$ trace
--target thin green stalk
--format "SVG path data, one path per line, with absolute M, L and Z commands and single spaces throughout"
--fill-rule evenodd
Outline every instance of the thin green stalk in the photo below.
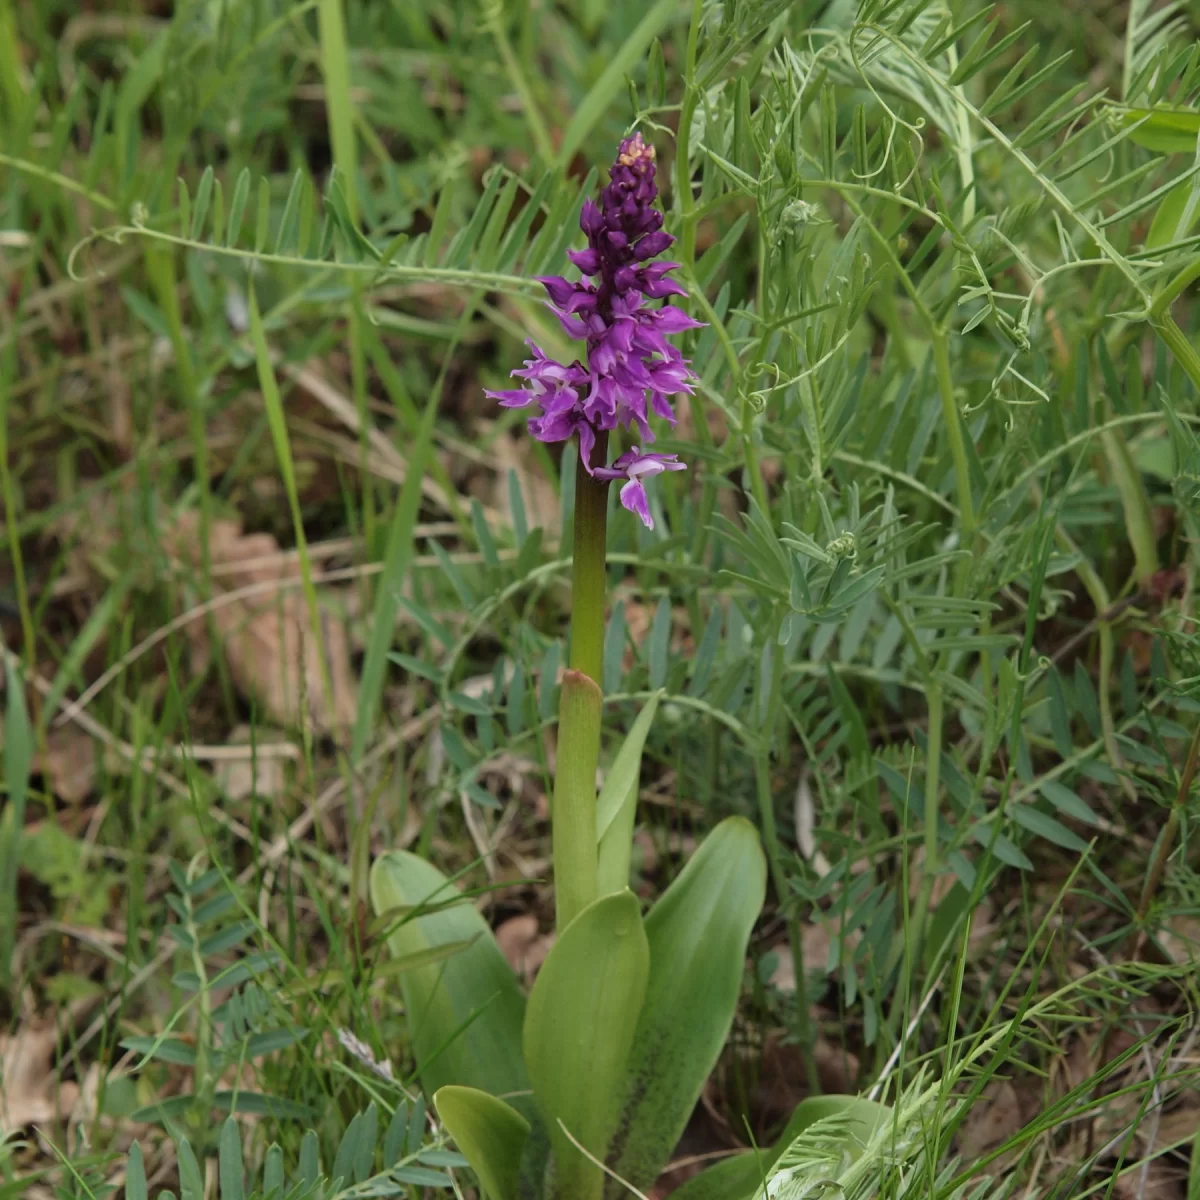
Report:
M 606 568 L 607 484 L 585 470 L 581 461 L 576 473 L 570 649 L 570 666 L 562 685 L 552 823 L 552 841 L 557 929 L 563 930 L 598 894 L 598 855 L 596 821 L 596 774 L 600 749 Z M 598 464 L 607 461 L 607 434 L 600 433 L 591 456 Z
M 946 432 L 950 441 L 964 546 L 971 548 L 976 532 L 976 521 L 962 419 L 955 401 L 949 354 L 949 333 L 943 328 L 935 328 L 931 333 L 936 376 Z
M 213 517 L 205 406 L 185 332 L 179 299 L 174 249 L 149 244 L 146 249 L 146 267 L 157 300 L 166 320 L 174 357 L 176 376 L 186 409 L 194 467 L 193 472 L 198 500 L 200 577 L 198 581 L 198 594 L 202 603 L 210 598 L 212 585 L 211 560 L 211 532 Z M 229 711 L 235 711 L 234 690 L 224 655 L 217 655 L 217 669 L 224 701 Z M 207 617 L 207 631 L 215 646 L 221 639 L 212 614 Z
M 0 492 L 4 507 L 4 528 L 16 530 L 18 516 L 16 492 L 10 468 L 9 445 L 9 388 L 10 368 L 15 359 L 15 342 L 6 361 L 0 368 Z M 13 568 L 14 587 L 22 632 L 26 668 L 32 671 L 36 666 L 36 635 L 25 572 L 20 536 L 15 534 L 9 538 L 8 547 Z M 41 719 L 41 696 L 35 687 L 30 689 L 33 724 L 40 749 L 44 748 L 44 732 Z
M 741 398 L 740 431 L 747 472 L 749 476 L 751 494 L 764 515 L 769 516 L 770 510 L 766 488 L 756 445 L 754 444 L 752 427 L 754 411 L 748 396 L 744 392 Z
M 608 485 L 588 473 L 580 463 L 576 473 L 571 621 L 570 667 L 586 675 L 598 685 L 603 679 L 603 647 L 605 628 L 606 558 L 606 538 Z M 607 434 L 600 433 L 592 454 L 593 462 L 604 464 L 607 452 Z
M 687 273 L 694 273 L 696 232 L 697 223 L 695 198 L 692 190 L 690 163 L 690 132 L 699 94 L 695 76 L 699 34 L 703 16 L 703 0 L 694 0 L 685 54 L 684 87 L 676 145 L 675 178 L 676 199 L 681 217 L 681 234 L 679 246 L 679 256 Z
M 547 167 L 552 167 L 555 160 L 555 152 L 547 129 L 528 81 L 512 47 L 504 23 L 503 0 L 492 0 L 487 5 L 483 20 L 490 29 L 506 71 L 522 105 L 530 132 L 539 156 Z
M 757 801 L 772 882 L 779 904 L 785 909 L 790 908 L 788 884 L 782 861 L 783 853 L 778 835 L 770 776 L 770 745 L 755 754 L 754 764 Z M 787 912 L 785 918 L 796 983 L 796 1036 L 800 1046 L 807 1085 L 811 1094 L 818 1094 L 821 1090 L 813 1051 L 813 1038 L 806 984 L 803 937 L 798 917 L 792 912 Z
M 1077 559 L 1075 571 L 1087 591 L 1095 609 L 1097 634 L 1100 648 L 1100 659 L 1097 688 L 1102 739 L 1111 764 L 1119 772 L 1123 766 L 1123 759 L 1117 741 L 1111 701 L 1111 685 L 1115 654 L 1112 620 L 1107 616 L 1112 606 L 1108 590 L 1103 581 L 1071 537 L 1061 526 L 1057 524 L 1055 532 L 1056 540 L 1062 549 Z M 1125 779 L 1124 789 L 1131 800 L 1135 798 L 1131 784 Z
M 22 72 L 20 52 L 14 13 L 10 0 L 0 0 L 0 92 L 3 96 L 7 110 L 9 128 L 15 127 L 24 105 L 25 94 L 21 78 Z
M 904 958 L 903 985 L 900 991 L 901 1003 L 906 999 L 912 977 L 914 963 L 921 958 L 925 928 L 935 883 L 940 868 L 938 834 L 941 747 L 943 734 L 944 700 L 942 686 L 933 678 L 929 678 L 927 689 L 928 722 L 924 808 L 924 855 L 921 874 L 921 883 L 909 930 L 908 944 L 911 951 Z
M 318 24 L 328 123 L 334 163 L 341 175 L 347 208 L 352 220 L 357 221 L 358 214 L 357 191 L 357 149 L 355 137 L 353 111 L 350 95 L 349 67 L 344 20 L 341 0 L 318 0 Z
M 1184 268 L 1156 295 L 1149 309 L 1149 319 L 1157 329 L 1160 322 L 1169 321 L 1174 324 L 1169 315 L 1169 310 L 1175 299 L 1185 291 L 1196 279 L 1200 278 L 1200 258 L 1197 258 Z M 1165 337 L 1163 329 L 1158 329 L 1159 333 Z
M 783 851 L 778 833 L 771 780 L 771 751 L 778 723 L 774 718 L 783 709 L 782 694 L 783 652 L 776 645 L 771 666 L 768 697 L 758 710 L 767 714 L 763 732 L 754 749 L 754 766 L 757 802 L 771 879 L 780 908 L 784 912 L 796 983 L 796 1010 L 795 1033 L 800 1046 L 807 1084 L 812 1095 L 819 1094 L 820 1088 L 813 1051 L 813 1038 L 807 993 L 802 929 L 794 906 L 791 902 Z M 782 615 L 777 612 L 770 623 L 769 637 L 773 646 L 777 637 Z
M 248 293 L 250 336 L 254 348 L 259 379 L 267 420 L 291 515 L 302 584 L 312 636 L 320 639 L 322 627 L 311 563 L 299 500 L 299 494 L 284 411 L 265 336 L 255 291 L 252 285 Z M 334 712 L 333 687 L 327 655 L 323 652 L 319 656 L 321 689 L 327 713 Z M 301 722 L 306 761 L 312 761 L 312 723 L 306 720 Z M 302 682 L 305 676 L 297 664 L 298 676 Z
M 1196 388 L 1200 391 L 1200 355 L 1169 313 L 1165 312 L 1151 320 L 1151 325 L 1170 350 L 1178 363 L 1189 377 Z M 1200 263 L 1193 277 L 1200 277 Z
M 357 192 L 358 164 L 355 113 L 351 98 L 347 41 L 341 0 L 318 0 L 318 21 L 322 73 L 324 78 L 327 118 L 334 163 L 341 178 L 348 211 L 352 221 L 357 223 L 359 210 Z M 375 546 L 375 508 L 371 472 L 366 469 L 370 447 L 368 435 L 370 420 L 366 382 L 363 293 L 362 279 L 354 276 L 348 323 L 352 388 L 359 425 L 360 467 L 363 484 L 363 532 L 369 546 Z

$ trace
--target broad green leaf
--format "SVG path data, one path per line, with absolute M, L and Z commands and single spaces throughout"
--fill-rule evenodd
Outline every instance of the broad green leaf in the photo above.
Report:
M 1136 144 L 1160 153 L 1194 153 L 1197 145 L 1197 137 L 1200 132 L 1200 112 L 1191 110 L 1163 108 L 1154 109 L 1138 108 L 1123 109 L 1115 115 L 1119 125 L 1126 128 L 1133 127 L 1129 137 Z
M 467 901 L 408 919 L 388 934 L 390 953 L 403 959 L 452 943 L 472 942 L 468 947 L 444 960 L 412 968 L 401 977 L 401 990 L 412 1044 L 422 1083 L 429 1095 L 449 1084 L 472 1086 L 494 1095 L 528 1091 L 529 1083 L 520 1049 L 525 1003 L 516 980 L 482 915 Z M 452 883 L 433 866 L 412 853 L 393 851 L 376 860 L 370 875 L 370 894 L 376 914 L 413 906 L 442 904 L 458 894 Z
M 766 863 L 757 833 L 747 820 L 733 816 L 716 827 L 647 916 L 645 926 L 651 956 L 651 976 L 630 1059 L 631 1069 L 624 1082 L 619 1125 L 607 1159 L 617 1175 L 640 1188 L 653 1182 L 673 1151 L 729 1033 L 741 987 L 747 942 L 766 895 Z M 620 1196 L 620 1185 L 612 1182 L 607 1195 Z
M 434 1104 L 440 1118 L 493 1200 L 518 1200 L 521 1156 L 530 1131 L 530 1123 L 504 1101 L 476 1089 L 458 1086 L 446 1086 L 434 1094 Z
M 752 1151 L 726 1160 L 703 1172 L 672 1194 L 673 1200 L 756 1200 L 763 1194 L 762 1187 L 783 1155 L 808 1128 L 817 1122 L 832 1117 L 846 1118 L 847 1149 L 853 1154 L 856 1144 L 860 1149 L 891 1114 L 889 1107 L 869 1100 L 846 1096 L 817 1096 L 801 1101 L 775 1147 L 762 1151 Z
M 598 890 L 600 895 L 620 890 L 628 885 L 632 833 L 643 749 L 661 697 L 660 692 L 654 694 L 643 708 L 618 752 L 597 800 L 596 827 L 599 852 Z
M 543 965 L 529 997 L 524 1026 L 525 1059 L 537 1104 L 548 1129 L 555 1158 L 553 1200 L 600 1200 L 606 1176 L 577 1150 L 563 1128 L 594 1156 L 603 1160 L 617 1121 L 622 1081 L 627 1077 L 632 1046 L 650 971 L 650 953 L 636 897 L 627 891 L 596 900 L 565 928 Z

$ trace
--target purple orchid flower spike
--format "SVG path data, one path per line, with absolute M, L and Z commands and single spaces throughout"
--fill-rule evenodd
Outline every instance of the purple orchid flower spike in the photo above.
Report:
M 582 463 L 589 474 L 601 480 L 627 479 L 621 493 L 622 504 L 652 527 L 643 480 L 662 471 L 686 469 L 673 455 L 655 455 L 635 450 L 621 455 L 611 467 L 591 463 L 594 448 L 607 446 L 606 434 L 619 427 L 635 430 L 641 444 L 654 441 L 650 415 L 675 425 L 670 396 L 693 392 L 696 379 L 689 363 L 667 337 L 703 325 L 669 303 L 653 308 L 646 303 L 687 292 L 667 275 L 680 264 L 650 261 L 668 249 L 675 239 L 662 229 L 663 215 L 657 208 L 655 149 L 637 133 L 623 140 L 598 204 L 586 199 L 579 221 L 589 248 L 567 254 L 584 278 L 574 283 L 562 276 L 539 277 L 549 296 L 548 305 L 569 337 L 586 342 L 586 366 L 578 360 L 567 366 L 549 358 L 530 341 L 533 357 L 511 374 L 526 381 L 522 388 L 485 393 L 507 408 L 537 404 L 542 412 L 528 420 L 530 434 L 544 442 L 563 442 L 578 433 Z
M 610 467 L 597 467 L 593 472 L 598 478 L 610 480 L 623 479 L 627 480 L 620 492 L 621 503 L 629 511 L 638 515 L 648 529 L 653 529 L 653 522 L 643 480 L 666 471 L 686 470 L 686 465 L 677 461 L 677 455 L 645 452 L 635 447 L 617 458 Z

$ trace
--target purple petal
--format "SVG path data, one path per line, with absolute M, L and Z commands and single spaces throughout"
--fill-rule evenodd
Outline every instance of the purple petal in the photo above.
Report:
M 676 417 L 667 398 L 662 392 L 652 390 L 650 404 L 652 409 L 655 414 L 669 423 L 673 427 L 676 423 Z
M 576 286 L 561 276 L 539 276 L 534 278 L 545 287 L 553 303 L 560 307 L 565 307 L 576 291 Z
M 585 468 L 590 475 L 595 473 L 590 461 L 595 445 L 595 432 L 591 424 L 583 420 L 578 427 L 580 447 L 580 458 Z
M 502 407 L 511 408 L 523 407 L 527 406 L 537 398 L 535 394 L 525 389 L 505 390 L 495 390 L 485 389 L 485 396 L 498 402 Z
M 636 514 L 647 528 L 652 530 L 654 526 L 648 503 L 648 498 L 644 487 L 639 479 L 634 478 L 625 484 L 620 490 L 620 501 L 627 510 Z
M 559 310 L 549 303 L 548 306 L 558 319 L 560 324 L 567 336 L 577 340 L 587 338 L 588 328 L 582 319 L 570 315 Z
M 673 295 L 687 296 L 688 294 L 685 288 L 674 280 L 667 279 L 645 283 L 640 289 L 645 296 L 650 299 L 658 299 Z
M 567 312 L 574 313 L 591 310 L 596 307 L 598 300 L 597 292 L 593 288 L 583 287 L 577 287 L 563 306 Z
M 585 250 L 573 251 L 567 251 L 568 259 L 585 275 L 594 277 L 600 270 L 600 254 L 594 249 L 590 248 Z
M 652 311 L 652 317 L 659 333 L 672 334 L 686 330 L 704 327 L 704 323 L 695 320 L 678 308 L 672 305 L 666 305 L 661 308 Z
M 676 239 L 671 235 L 661 230 L 657 232 L 649 233 L 638 242 L 635 248 L 635 256 L 640 261 L 652 258 L 666 250 Z
M 598 206 L 589 198 L 583 203 L 580 220 L 580 227 L 583 232 L 590 237 L 600 232 L 604 224 L 603 214 Z
M 539 440 L 545 442 L 559 442 L 567 440 L 575 431 L 578 417 L 569 409 L 559 412 L 549 413 L 540 418 L 532 418 L 529 424 L 530 432 Z

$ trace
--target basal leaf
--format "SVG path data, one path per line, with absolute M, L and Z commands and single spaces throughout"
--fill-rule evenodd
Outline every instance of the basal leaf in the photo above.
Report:
M 749 822 L 737 817 L 724 820 L 709 836 L 647 916 L 645 926 L 650 949 L 650 980 L 630 1059 L 631 1069 L 624 1082 L 619 1123 L 608 1161 L 617 1175 L 639 1188 L 651 1184 L 671 1154 L 728 1036 L 742 982 L 747 942 L 766 895 L 766 864 L 757 833 Z M 611 1180 L 606 1194 L 614 1199 L 623 1194 L 620 1185 Z
M 528 1091 L 529 1084 L 521 1054 L 521 1034 L 525 1003 L 519 987 L 486 922 L 470 903 L 465 901 L 405 920 L 388 934 L 390 953 L 417 963 L 419 955 L 450 943 L 471 943 L 446 959 L 413 966 L 400 977 L 400 986 L 421 1082 L 430 1095 L 446 1085 L 472 1086 L 494 1095 Z M 370 875 L 371 898 L 376 914 L 411 906 L 442 903 L 458 894 L 452 883 L 433 866 L 410 852 L 393 851 L 376 860 Z
M 447 1085 L 434 1095 L 434 1104 L 440 1118 L 471 1165 L 488 1194 L 496 1200 L 518 1200 L 521 1158 L 530 1130 L 529 1122 L 504 1101 L 473 1088 Z
M 563 931 L 542 968 L 530 994 L 524 1025 L 525 1059 L 537 1104 L 549 1132 L 555 1158 L 552 1193 L 554 1200 L 598 1200 L 604 1193 L 605 1174 L 573 1145 L 567 1133 L 602 1160 L 617 1122 L 622 1081 L 627 1077 L 630 1055 L 650 969 L 650 954 L 637 899 L 626 891 L 599 899 L 582 911 Z

